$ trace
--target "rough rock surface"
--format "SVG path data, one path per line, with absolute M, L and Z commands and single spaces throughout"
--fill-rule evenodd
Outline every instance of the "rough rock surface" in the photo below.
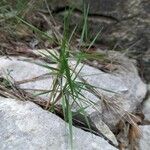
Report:
M 144 115 L 144 125 L 140 126 L 141 136 L 138 142 L 139 149 L 142 150 L 149 150 L 150 144 L 150 84 L 148 85 L 147 86 L 148 90 L 147 95 L 148 95 L 146 100 L 144 102 L 142 111 Z
M 111 129 L 114 129 L 116 125 L 123 115 L 127 112 L 133 112 L 136 108 L 142 101 L 145 96 L 146 90 L 146 85 L 143 83 L 138 75 L 137 70 L 133 62 L 120 54 L 110 53 L 111 60 L 116 60 L 119 62 L 116 66 L 116 70 L 108 73 L 99 70 L 85 64 L 83 68 L 79 74 L 90 84 L 94 86 L 98 87 L 98 91 L 103 98 L 99 99 L 96 95 L 86 91 L 83 92 L 86 98 L 91 100 L 98 104 L 94 107 L 92 106 L 86 109 L 88 116 L 92 122 L 95 122 L 95 127 L 101 131 L 102 125 L 105 130 L 101 133 L 107 133 L 105 136 L 112 141 L 116 145 L 117 143 L 114 136 L 111 132 L 107 127 L 103 126 L 103 122 L 107 124 Z M 42 67 L 32 63 L 19 60 L 24 58 L 11 58 L 0 57 L 0 76 L 3 76 L 9 73 L 10 76 L 16 81 L 31 79 L 43 74 L 50 72 L 50 71 Z M 34 81 L 29 81 L 25 83 L 20 84 L 20 87 L 26 89 L 41 89 L 50 90 L 51 85 L 53 80 L 51 76 L 47 78 L 42 77 L 42 79 Z M 101 121 L 97 124 L 97 115 Z M 49 99 L 48 95 L 42 96 L 46 99 Z M 74 65 L 74 61 L 71 61 L 70 64 L 72 66 Z M 104 105 L 104 102 L 103 97 L 108 105 Z M 109 108 L 109 104 L 111 109 L 106 109 Z M 78 67 L 80 70 L 80 65 Z
M 43 75 L 51 72 L 51 71 L 34 63 L 23 61 L 27 59 L 22 57 L 18 58 L 12 58 L 14 57 L 7 59 L 6 57 L 2 57 L 0 60 L 1 60 L 0 67 L 0 75 L 1 77 L 10 78 L 11 81 L 11 78 L 17 82 L 22 82 L 20 85 L 21 88 L 26 90 L 31 93 L 38 94 L 42 92 L 38 90 L 50 90 L 51 86 L 53 82 L 53 78 L 51 75 L 41 76 Z M 92 121 L 96 119 L 91 119 L 91 122 L 98 131 L 98 132 L 104 136 L 109 140 L 115 145 L 118 145 L 118 143 L 114 135 L 106 124 L 99 118 L 99 121 L 94 122 Z M 84 91 L 85 97 L 92 100 L 94 102 L 96 102 L 100 100 L 95 96 L 87 91 Z M 87 114 L 91 114 L 95 112 L 95 111 L 96 110 L 91 107 L 90 107 L 86 109 Z M 45 101 L 49 100 L 49 94 L 43 94 L 39 96 L 42 97 Z M 100 112 L 101 112 L 101 106 L 99 105 L 97 106 Z M 41 78 L 37 79 L 36 78 L 37 77 L 39 77 L 42 76 Z M 78 110 L 75 105 L 74 107 L 76 108 L 75 110 Z M 51 65 L 51 66 L 56 67 L 55 65 Z M 34 78 L 36 79 L 34 80 L 33 80 Z M 21 81 L 26 81 L 24 82 Z
M 144 67 L 144 74 L 147 81 L 150 81 L 149 73 L 150 63 L 150 57 L 146 61 L 144 57 L 150 52 L 150 28 L 149 30 L 150 22 L 149 18 L 150 16 L 149 10 L 150 6 L 150 0 L 125 0 L 127 1 L 121 0 L 85 0 L 85 4 L 89 5 L 89 11 L 88 22 L 89 20 L 88 32 L 91 37 L 95 37 L 96 34 L 103 28 L 101 36 L 99 36 L 98 40 L 100 44 L 103 44 L 111 49 L 117 45 L 117 49 L 125 50 L 129 48 L 128 54 L 134 56 L 138 58 Z M 53 15 L 62 20 L 62 16 L 66 13 L 64 12 L 67 11 L 66 6 L 72 5 L 75 7 L 72 18 L 70 22 L 73 26 L 78 23 L 79 25 L 82 21 L 83 4 L 81 0 L 72 1 L 68 0 L 57 0 L 57 3 L 50 0 L 49 4 L 53 11 Z
M 148 90 L 147 96 L 148 94 L 148 96 L 144 103 L 142 113 L 143 111 L 144 116 L 145 116 L 144 120 L 150 122 L 150 84 L 147 86 Z
M 139 140 L 139 150 L 149 150 L 150 146 L 150 125 L 143 125 L 145 126 L 140 126 L 141 133 L 142 135 Z
M 0 128 L 0 149 L 3 150 L 28 150 L 41 150 L 39 149 L 48 150 L 64 150 L 69 149 L 68 136 L 67 124 L 61 119 L 55 115 L 49 112 L 42 109 L 31 102 L 23 102 L 12 99 L 4 98 L 0 97 L 0 121 L 1 119 Z M 104 150 L 102 149 L 109 150 L 117 150 L 116 148 L 112 146 L 106 141 L 102 138 L 89 133 L 77 128 L 73 127 L 74 136 L 73 139 L 74 149 L 77 150 Z
M 109 54 L 109 58 L 110 60 L 118 62 L 119 63 L 115 65 L 117 70 L 107 73 L 87 65 L 84 66 L 80 73 L 81 76 L 90 84 L 94 86 L 99 88 L 98 90 L 104 97 L 108 103 L 108 107 L 103 105 L 102 99 L 100 102 L 101 102 L 101 118 L 102 116 L 104 122 L 112 128 L 113 125 L 116 125 L 121 116 L 125 114 L 125 112 L 131 112 L 135 110 L 137 106 L 141 103 L 147 91 L 146 85 L 141 81 L 134 63 L 133 62 L 122 55 L 118 53 L 110 52 Z M 92 116 L 95 116 L 93 112 Z M 95 113 L 96 116 L 98 114 L 96 113 Z M 101 90 L 104 89 L 106 90 Z

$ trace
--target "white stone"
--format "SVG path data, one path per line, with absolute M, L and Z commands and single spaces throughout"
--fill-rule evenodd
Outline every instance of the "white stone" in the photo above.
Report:
M 149 150 L 150 148 L 150 125 L 143 125 L 145 126 L 140 126 L 141 136 L 139 140 L 139 150 Z
M 123 115 L 127 112 L 133 112 L 136 108 L 142 101 L 145 96 L 147 90 L 145 85 L 140 78 L 138 74 L 137 69 L 135 65 L 132 61 L 120 54 L 116 53 L 110 53 L 110 60 L 114 60 L 117 61 L 117 70 L 107 73 L 87 65 L 80 64 L 77 68 L 76 73 L 83 65 L 83 67 L 79 74 L 85 80 L 90 84 L 98 88 L 96 89 L 103 98 L 103 96 L 111 103 L 111 108 L 109 111 L 104 104 L 102 99 L 100 99 L 95 95 L 90 92 L 81 90 L 87 101 L 87 98 L 98 105 L 95 106 L 90 106 L 85 110 L 91 120 L 91 121 L 96 120 L 95 117 L 97 118 L 97 113 L 100 117 L 101 122 L 95 122 L 95 127 L 102 133 L 110 133 L 105 135 L 106 137 L 116 145 L 117 141 L 116 142 L 115 137 L 111 131 L 107 130 L 108 129 L 106 126 L 106 132 L 102 130 L 102 124 L 103 122 L 108 125 L 112 129 L 114 129 L 116 125 Z M 22 60 L 26 58 L 21 57 L 17 58 L 11 57 L 12 58 L 0 57 L 0 76 L 5 76 L 9 73 L 16 81 L 20 81 L 34 78 L 40 75 L 51 72 L 51 71 L 41 66 Z M 53 83 L 53 79 L 50 75 L 46 80 L 45 78 L 35 81 L 31 81 L 20 85 L 21 88 L 28 89 L 33 89 L 50 90 Z M 49 94 L 43 95 L 42 96 L 45 100 L 49 100 Z M 70 65 L 73 69 L 76 61 L 70 61 Z M 74 103 L 74 111 L 79 107 Z M 81 103 L 85 106 L 90 104 Z M 56 67 L 56 65 L 49 65 L 52 67 Z M 33 91 L 29 90 L 31 93 L 35 93 Z M 119 104 L 119 110 L 116 108 Z M 110 137 L 114 137 L 111 140 Z
M 3 150 L 59 150 L 70 150 L 69 145 L 68 124 L 61 119 L 55 115 L 39 107 L 31 102 L 22 102 L 14 99 L 4 98 L 0 97 L 0 121 L 1 119 L 0 128 L 0 149 Z M 77 128 L 73 127 L 73 145 L 75 150 L 112 150 L 118 150 L 106 141 L 102 138 L 94 135 L 90 133 Z

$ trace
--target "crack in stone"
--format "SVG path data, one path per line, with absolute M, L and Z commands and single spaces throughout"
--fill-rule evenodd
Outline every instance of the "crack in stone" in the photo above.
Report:
M 97 14 L 91 13 L 92 14 L 88 14 L 88 19 L 101 20 L 109 21 L 119 23 L 123 21 L 130 20 L 135 18 L 139 16 L 139 14 L 136 14 L 132 16 L 126 17 L 122 19 L 119 19 L 115 17 L 108 15 L 101 14 Z M 59 14 L 64 12 L 67 11 L 71 10 L 72 9 L 68 6 L 63 6 L 65 7 L 60 7 L 55 9 L 55 10 L 52 11 L 52 14 Z M 82 16 L 83 14 L 84 13 L 80 10 L 76 8 L 74 8 L 72 12 L 77 15 L 80 16 L 78 15 Z
M 116 18 L 111 16 L 100 14 L 88 14 L 88 18 L 91 19 L 101 19 L 110 21 L 114 22 L 118 22 L 120 21 Z M 69 6 L 64 6 L 66 7 L 60 7 L 52 11 L 52 14 L 56 14 L 63 13 L 63 12 L 71 10 Z M 82 16 L 83 14 L 84 13 L 80 10 L 76 8 L 74 10 L 73 8 L 73 13 L 77 14 Z

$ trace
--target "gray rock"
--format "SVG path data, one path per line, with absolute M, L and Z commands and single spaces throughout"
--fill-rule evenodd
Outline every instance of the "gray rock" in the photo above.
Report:
M 149 49 L 142 58 L 143 66 L 144 67 L 143 71 L 143 75 L 146 80 L 146 82 L 147 80 L 149 85 L 150 83 L 150 47 Z
M 146 101 L 145 101 L 143 109 L 144 116 L 145 116 L 144 120 L 149 121 L 150 121 L 150 95 Z
M 150 146 L 150 125 L 143 125 L 145 126 L 140 126 L 141 133 L 142 135 L 139 140 L 139 150 L 149 150 Z
M 110 16 L 115 18 L 119 20 L 134 16 L 134 15 L 138 14 L 141 8 L 140 4 L 141 2 L 141 0 L 127 0 L 126 2 L 122 0 L 86 0 L 84 1 L 86 5 L 89 5 L 89 13 L 92 14 L 101 15 L 110 17 Z M 83 4 L 82 0 L 77 0 L 76 2 L 72 1 L 69 3 L 71 3 L 75 6 L 82 11 L 83 9 Z
M 108 105 L 107 107 L 103 105 L 103 100 L 97 103 L 101 103 L 101 115 L 103 119 L 103 120 L 112 129 L 117 123 L 126 112 L 133 112 L 136 108 L 142 101 L 147 91 L 146 86 L 141 80 L 139 76 L 136 68 L 134 63 L 132 61 L 120 54 L 115 52 L 109 52 L 108 56 L 110 60 L 117 62 L 118 62 L 117 69 L 118 70 L 108 73 L 106 73 L 100 70 L 99 70 L 87 65 L 84 65 L 83 69 L 81 70 L 80 75 L 90 84 L 96 87 L 98 87 L 97 91 L 98 90 L 100 94 L 104 95 L 104 99 L 107 99 Z M 106 90 L 101 90 L 104 89 Z
M 97 87 L 97 90 L 101 98 L 100 100 L 96 95 L 89 91 L 82 91 L 83 95 L 85 96 L 86 100 L 90 100 L 97 104 L 94 106 L 92 105 L 85 110 L 88 115 L 90 119 L 94 124 L 96 129 L 98 129 L 102 133 L 108 133 L 104 135 L 106 137 L 116 145 L 117 143 L 113 134 L 107 126 L 103 126 L 103 123 L 106 123 L 111 129 L 115 129 L 115 127 L 119 120 L 127 113 L 133 112 L 136 108 L 142 101 L 145 96 L 146 92 L 146 86 L 141 80 L 139 76 L 136 68 L 133 62 L 122 55 L 118 53 L 110 52 L 109 56 L 112 61 L 118 62 L 117 68 L 115 71 L 107 73 L 87 65 L 84 65 L 83 68 L 79 74 L 83 78 L 90 84 Z M 37 65 L 32 63 L 19 60 L 24 58 L 18 58 L 20 59 L 15 58 L 7 59 L 3 56 L 0 60 L 1 64 L 0 65 L 0 75 L 5 75 L 3 74 L 9 71 L 9 75 L 15 79 L 15 81 L 30 79 L 46 73 L 50 71 L 43 68 Z M 35 81 L 31 81 L 26 83 L 21 84 L 20 87 L 26 89 L 41 89 L 50 90 L 51 85 L 53 80 L 52 76 L 48 76 L 50 77 L 46 79 L 43 78 L 39 80 Z M 74 111 L 78 110 L 80 107 L 74 102 Z M 76 61 L 70 61 L 70 66 L 74 67 Z M 43 95 L 42 97 L 48 101 L 49 95 Z M 84 103 L 82 105 L 86 107 L 90 103 Z M 99 115 L 101 121 L 97 121 L 97 115 Z M 76 71 L 83 65 L 79 64 Z M 106 104 L 107 101 L 107 106 Z
M 48 150 L 65 150 L 70 149 L 68 139 L 69 137 L 68 132 L 68 124 L 61 119 L 55 115 L 49 112 L 42 109 L 31 102 L 23 102 L 12 99 L 4 98 L 0 98 L 0 121 L 1 119 L 0 128 L 0 144 L 1 150 L 27 150 L 25 149 L 34 150 L 41 150 L 39 149 Z M 77 128 L 73 127 L 73 144 L 75 150 L 104 150 L 102 149 L 109 150 L 118 150 L 112 146 L 106 141 L 100 137 L 94 135 L 90 133 Z
M 27 61 L 23 61 L 27 59 L 21 57 L 19 58 L 11 58 L 7 59 L 4 57 L 3 56 L 0 60 L 1 61 L 0 66 L 0 76 L 4 76 L 5 78 L 9 78 L 10 75 L 16 82 L 24 81 L 26 81 L 24 83 L 20 84 L 20 88 L 24 89 L 33 94 L 38 94 L 42 93 L 37 91 L 42 90 L 50 90 L 53 83 L 53 77 L 50 75 L 45 77 L 43 76 L 42 78 L 38 79 L 32 81 L 32 79 L 45 74 L 48 73 L 52 72 L 51 71 L 33 63 Z M 93 120 L 95 119 L 91 119 L 91 123 L 94 124 L 94 128 L 101 134 L 102 134 L 115 145 L 118 145 L 118 143 L 114 135 L 107 125 L 99 118 L 99 121 L 95 122 Z M 84 95 L 86 98 L 91 100 L 94 102 L 98 102 L 99 100 L 98 98 L 89 92 L 87 91 L 83 91 Z M 86 113 L 89 115 L 93 113 L 95 113 L 95 107 L 91 106 L 86 109 Z M 40 97 L 47 101 L 48 99 L 49 101 L 49 93 L 45 94 L 40 95 Z M 74 104 L 74 109 L 76 109 L 72 111 L 77 111 L 79 106 Z M 102 112 L 100 103 L 99 105 L 98 103 L 97 108 L 100 111 L 98 112 Z M 87 104 L 83 103 L 83 107 L 84 105 L 85 107 L 90 104 Z M 56 67 L 55 65 L 51 65 L 51 66 Z M 28 79 L 30 81 L 26 82 Z
M 144 102 L 142 111 L 144 115 L 144 120 L 145 124 L 148 124 L 146 125 L 140 126 L 141 136 L 138 142 L 139 148 L 141 150 L 149 150 L 150 144 L 150 85 L 147 85 L 148 93 L 147 92 L 148 97 L 147 98 Z
M 143 105 L 143 107 L 142 111 L 145 117 L 144 120 L 150 122 L 150 84 L 148 85 L 147 86 L 148 90 L 147 95 L 148 95 L 146 100 L 145 101 Z
M 98 38 L 97 41 L 100 45 L 104 45 L 110 49 L 113 49 L 115 45 L 117 50 L 124 50 L 129 49 L 128 54 L 129 55 L 137 58 L 144 67 L 143 73 L 146 80 L 150 81 L 149 75 L 150 71 L 149 72 L 150 64 L 150 60 L 145 61 L 146 54 L 150 49 L 150 28 L 149 30 L 150 23 L 150 19 L 149 21 L 150 15 L 149 11 L 150 5 L 150 0 L 125 0 L 127 1 L 121 0 L 84 0 L 85 4 L 89 5 L 88 28 L 89 38 L 94 38 L 99 31 L 103 28 L 102 33 Z M 74 27 L 77 23 L 82 29 L 83 9 L 83 1 L 81 0 L 72 1 L 62 0 L 57 0 L 57 4 L 50 1 L 48 2 L 54 13 L 52 14 L 61 21 L 64 15 L 68 9 L 61 9 L 72 4 L 75 8 L 70 23 Z M 79 32 L 82 30 L 80 28 Z M 58 11 L 54 11 L 55 10 L 60 10 Z
M 96 131 L 104 136 L 106 137 L 104 138 L 107 138 L 113 145 L 118 146 L 118 143 L 115 136 L 114 135 L 110 130 L 108 126 L 102 121 L 101 116 L 97 115 L 98 116 L 95 115 L 93 116 L 88 117 L 91 119 L 89 119 L 91 123 L 91 127 L 92 125 L 96 130 Z
M 36 89 L 41 90 L 49 90 L 53 80 L 50 75 L 45 77 L 44 75 L 51 72 L 51 71 L 39 65 L 35 64 L 35 62 L 28 62 L 31 60 L 26 61 L 26 58 L 21 58 L 23 57 L 18 58 L 14 57 L 6 59 L 5 57 L 1 57 L 0 72 L 0 76 L 4 76 L 9 78 L 9 76 L 14 80 L 19 82 L 20 81 L 24 81 L 21 85 L 21 88 L 31 89 L 36 90 Z M 34 80 L 34 78 L 39 77 L 41 76 L 43 76 L 39 79 Z M 25 81 L 27 80 L 29 80 L 30 81 Z M 38 63 L 37 61 L 36 63 Z M 52 64 L 51 66 L 53 66 Z M 33 78 L 33 82 L 32 80 Z

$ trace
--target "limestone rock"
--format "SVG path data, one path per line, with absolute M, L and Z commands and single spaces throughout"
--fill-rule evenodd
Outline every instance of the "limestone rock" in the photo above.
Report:
M 147 54 L 150 49 L 150 28 L 149 30 L 150 23 L 150 19 L 149 21 L 150 15 L 149 11 L 150 5 L 150 0 L 125 0 L 127 1 L 121 0 L 84 0 L 85 4 L 89 5 L 88 28 L 89 38 L 94 38 L 98 32 L 102 29 L 102 34 L 97 38 L 98 43 L 108 47 L 109 49 L 113 49 L 115 45 L 117 50 L 125 50 L 129 49 L 128 54 L 130 56 L 136 57 L 144 67 L 144 73 L 146 81 L 150 81 L 149 76 L 150 61 L 149 58 L 145 62 L 145 57 L 147 57 Z M 49 4 L 55 11 L 56 5 L 58 6 L 56 13 L 54 10 L 53 15 L 61 21 L 64 15 L 69 10 L 61 8 L 67 8 L 69 5 L 75 8 L 71 18 L 70 23 L 73 28 L 77 23 L 82 29 L 83 9 L 83 1 L 81 0 L 72 1 L 68 0 L 67 3 L 63 0 L 58 0 L 57 4 L 52 4 L 54 3 L 49 2 Z M 80 28 L 79 32 L 82 30 Z
M 116 144 L 115 138 L 109 129 L 110 128 L 113 130 L 118 122 L 121 118 L 123 116 L 127 113 L 133 112 L 136 108 L 142 101 L 145 96 L 146 92 L 146 85 L 142 81 L 139 76 L 136 68 L 133 62 L 119 53 L 110 52 L 110 60 L 117 62 L 119 64 L 116 64 L 117 68 L 115 71 L 107 73 L 87 65 L 84 65 L 82 69 L 79 74 L 85 80 L 90 84 L 96 87 L 98 92 L 100 95 L 101 99 L 93 93 L 89 91 L 81 91 L 87 100 L 90 100 L 95 103 L 95 106 L 92 105 L 85 110 L 88 116 L 94 124 L 95 122 L 95 126 L 101 133 L 107 133 L 103 131 L 100 131 L 102 129 L 98 126 L 101 126 L 102 122 L 98 123 L 93 120 L 97 120 L 97 115 L 99 115 L 102 121 L 109 126 L 109 128 L 105 128 L 108 134 L 104 135 L 109 139 L 113 136 L 112 141 Z M 25 80 L 35 78 L 40 75 L 52 72 L 40 66 L 23 60 L 25 58 L 9 58 L 1 57 L 0 62 L 0 75 L 3 76 L 9 73 L 10 76 L 17 81 Z M 35 81 L 31 80 L 27 82 L 20 84 L 20 87 L 25 89 L 33 93 L 34 90 L 50 90 L 52 83 L 53 79 L 50 75 L 46 78 L 43 77 Z M 70 67 L 74 67 L 76 61 L 70 61 Z M 44 95 L 42 96 L 45 100 L 49 100 L 49 95 Z M 75 111 L 79 109 L 78 105 L 74 104 Z M 84 102 L 82 106 L 86 107 L 89 105 Z M 77 71 L 82 65 L 83 64 L 78 64 Z M 50 65 L 54 67 L 54 65 Z
M 17 82 L 22 82 L 19 87 L 33 94 L 39 94 L 43 92 L 43 90 L 51 90 L 51 87 L 53 83 L 53 76 L 49 75 L 47 75 L 47 73 L 51 73 L 51 71 L 43 67 L 31 62 L 27 61 L 25 61 L 26 59 L 22 57 L 18 58 L 14 58 L 14 57 L 8 59 L 4 57 L 3 56 L 0 60 L 1 61 L 0 66 L 0 76 L 2 76 L 6 78 L 9 78 L 10 77 Z M 98 121 L 96 122 L 92 121 L 95 119 L 91 119 L 91 123 L 94 124 L 94 128 L 96 128 L 97 132 L 98 132 L 103 135 L 115 145 L 118 145 L 118 143 L 114 135 L 107 125 L 99 118 L 99 123 Z M 92 102 L 98 102 L 99 100 L 98 98 L 91 93 L 87 91 L 84 91 L 84 96 L 88 99 L 92 100 Z M 91 106 L 86 109 L 86 113 L 89 115 L 93 113 L 95 113 L 95 107 Z M 41 94 L 40 97 L 47 101 L 49 100 L 49 93 L 45 94 Z M 102 112 L 100 103 L 96 106 L 100 113 L 101 112 Z M 79 106 L 74 104 L 74 105 L 75 110 L 72 111 L 77 111 Z M 51 65 L 51 67 L 56 67 L 56 65 Z M 87 103 L 86 106 L 83 102 L 83 106 L 87 107 Z M 63 104 L 59 104 L 57 105 L 61 105 Z M 81 120 L 81 118 L 78 119 Z M 37 62 L 40 63 L 42 62 Z M 39 77 L 41 78 L 36 78 Z M 45 75 L 46 73 L 46 77 Z
M 142 135 L 139 140 L 139 150 L 149 150 L 150 144 L 150 125 L 143 125 L 145 126 L 140 126 L 141 133 Z
M 38 150 L 42 149 L 45 150 L 49 149 L 58 150 L 63 150 L 70 149 L 69 146 L 68 137 L 69 139 L 68 130 L 68 125 L 61 119 L 55 115 L 49 112 L 42 109 L 31 102 L 23 102 L 12 99 L 4 98 L 0 98 L 0 121 L 1 119 L 0 128 L 0 144 L 1 150 L 21 150 L 19 149 L 26 150 L 26 149 L 33 150 Z M 74 149 L 77 150 L 94 150 L 92 149 L 99 150 L 117 150 L 116 148 L 112 146 L 106 141 L 102 138 L 89 133 L 77 128 L 73 127 L 73 141 Z
M 107 16 L 110 16 L 118 19 L 119 20 L 124 18 L 131 17 L 139 13 L 141 6 L 140 7 L 141 0 L 127 0 L 126 2 L 122 0 L 86 0 L 84 1 L 86 5 L 89 5 L 89 13 L 92 14 Z M 77 0 L 75 3 L 75 1 L 71 1 L 69 2 L 75 5 L 78 9 L 83 10 L 83 4 L 82 0 Z

